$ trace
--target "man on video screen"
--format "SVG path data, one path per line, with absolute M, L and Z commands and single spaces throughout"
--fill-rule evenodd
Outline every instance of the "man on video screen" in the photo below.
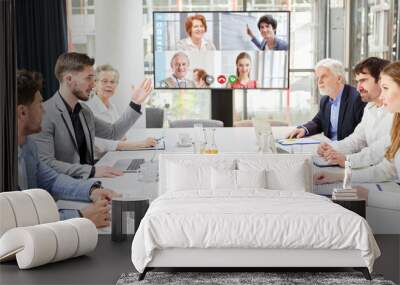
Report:
M 253 33 L 251 29 L 247 25 L 247 34 L 251 37 L 251 41 L 253 42 L 255 46 L 261 50 L 288 50 L 288 43 L 285 41 L 276 37 L 277 21 L 270 15 L 263 15 L 259 20 L 257 25 L 259 29 L 260 33 L 263 38 L 264 39 L 260 42 Z
M 172 58 L 170 64 L 172 71 L 172 75 L 165 79 L 160 82 L 160 86 L 166 88 L 192 88 L 196 87 L 193 81 L 185 78 L 190 65 L 190 62 L 188 57 L 185 53 L 181 52 L 176 52 Z

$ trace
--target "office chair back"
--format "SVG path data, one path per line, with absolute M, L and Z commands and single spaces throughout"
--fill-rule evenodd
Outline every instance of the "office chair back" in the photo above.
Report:
M 156 108 L 150 107 L 148 108 L 146 108 L 146 128 L 161 128 L 163 127 L 164 115 L 164 110 L 160 108 Z
M 224 125 L 222 121 L 216 120 L 201 120 L 193 119 L 189 119 L 187 120 L 179 120 L 171 121 L 170 123 L 170 127 L 173 128 L 190 128 L 194 127 L 194 124 L 202 124 L 204 128 L 205 127 L 209 128 L 210 127 L 223 127 Z

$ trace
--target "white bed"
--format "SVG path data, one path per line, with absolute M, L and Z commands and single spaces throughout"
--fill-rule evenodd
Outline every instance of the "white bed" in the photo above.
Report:
M 380 253 L 367 222 L 355 213 L 347 210 L 325 198 L 311 193 L 311 172 L 310 157 L 306 155 L 269 155 L 227 154 L 215 156 L 177 155 L 160 156 L 160 197 L 153 202 L 137 230 L 132 246 L 132 261 L 137 270 L 145 274 L 149 268 L 162 267 L 342 267 L 369 268 L 363 272 L 368 278 L 374 262 Z

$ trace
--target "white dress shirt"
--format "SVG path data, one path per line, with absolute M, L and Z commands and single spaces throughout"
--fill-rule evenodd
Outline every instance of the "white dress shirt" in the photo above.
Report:
M 363 183 L 373 183 L 391 181 L 398 179 L 395 162 L 393 161 L 388 161 L 385 157 L 381 162 L 375 165 L 368 167 L 357 169 L 352 170 L 352 182 Z
M 120 116 L 118 111 L 116 107 L 113 103 L 109 102 L 109 107 L 106 106 L 102 101 L 99 96 L 95 95 L 90 98 L 86 103 L 92 111 L 96 117 L 110 123 L 113 123 L 118 120 Z M 108 151 L 116 151 L 119 141 L 103 139 L 101 138 L 95 137 L 95 159 L 98 159 Z
M 390 134 L 393 118 L 393 114 L 385 110 L 383 106 L 379 107 L 371 102 L 366 105 L 362 119 L 351 135 L 340 141 L 336 141 L 332 143 L 333 148 L 342 154 L 349 154 L 349 158 L 353 169 L 368 167 L 379 163 L 383 160 L 386 149 L 390 144 Z

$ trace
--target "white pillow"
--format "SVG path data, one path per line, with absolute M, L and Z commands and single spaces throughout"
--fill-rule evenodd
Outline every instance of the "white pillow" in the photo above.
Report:
M 167 191 L 185 191 L 197 189 L 210 189 L 211 187 L 210 167 L 202 166 L 194 166 L 196 165 L 188 166 L 184 165 L 170 162 L 168 171 L 169 173 L 167 181 Z
M 294 191 L 307 191 L 308 187 L 308 181 L 306 178 L 306 173 L 305 169 L 306 165 L 304 162 L 298 162 L 294 163 L 286 162 L 281 162 L 279 168 L 278 166 L 274 166 L 269 169 L 267 173 L 268 188 L 272 189 Z M 284 167 L 280 166 L 284 165 Z
M 263 170 L 236 170 L 236 175 L 237 187 L 238 189 L 243 188 L 266 188 L 267 184 L 266 169 L 261 169 Z
M 211 189 L 215 191 L 222 190 L 229 190 L 231 191 L 236 189 L 236 172 L 235 170 L 227 169 L 218 169 L 213 167 L 212 169 L 211 167 Z
M 180 191 L 203 190 L 212 190 L 211 179 L 211 168 L 222 169 L 233 169 L 234 162 L 233 160 L 217 159 L 213 159 L 209 157 L 203 159 L 193 160 L 181 160 L 169 161 L 166 166 L 167 168 L 166 187 L 167 191 Z
M 221 169 L 211 168 L 211 186 L 212 190 L 220 192 L 233 191 L 238 190 L 244 188 L 266 188 L 267 183 L 266 178 L 266 170 L 239 170 Z
M 305 159 L 297 159 L 294 157 L 287 156 L 282 155 L 282 157 L 278 157 L 273 160 L 269 158 L 249 159 L 238 159 L 238 169 L 240 170 L 255 171 L 265 169 L 266 171 L 266 179 L 267 183 L 266 188 L 276 190 L 299 191 L 308 191 L 310 182 L 308 178 L 311 174 Z

